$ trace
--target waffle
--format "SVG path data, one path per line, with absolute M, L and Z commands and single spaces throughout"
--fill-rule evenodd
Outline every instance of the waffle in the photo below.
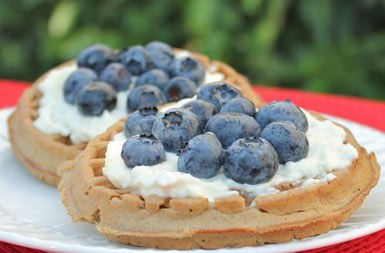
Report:
M 373 153 L 369 153 L 359 145 L 349 130 L 343 127 L 347 135 L 345 142 L 349 143 L 357 150 L 359 155 L 348 168 L 331 171 L 336 177 L 330 181 L 322 182 L 305 187 L 299 187 L 289 184 L 276 186 L 280 193 L 258 196 L 250 201 L 256 205 L 247 205 L 247 199 L 241 196 L 234 196 L 218 198 L 211 204 L 206 198 L 162 198 L 155 196 L 144 197 L 130 193 L 129 189 L 125 190 L 115 188 L 102 172 L 108 142 L 118 133 L 123 131 L 124 120 L 121 120 L 89 143 L 83 152 L 73 161 L 67 161 L 60 166 L 59 172 L 62 176 L 59 186 L 63 203 L 74 222 L 83 221 L 95 224 L 97 230 L 112 240 L 131 245 L 167 249 L 188 249 L 199 248 L 212 249 L 226 247 L 239 247 L 283 242 L 317 235 L 335 228 L 349 217 L 361 204 L 369 192 L 377 184 L 380 168 Z M 314 114 L 318 119 L 325 120 L 321 115 Z
M 24 92 L 19 102 L 16 110 L 10 117 L 8 121 L 11 142 L 13 150 L 16 156 L 29 171 L 37 178 L 51 185 L 57 185 L 60 179 L 56 171 L 59 164 L 67 160 L 74 159 L 77 154 L 84 149 L 87 143 L 73 144 L 68 137 L 57 135 L 46 135 L 34 127 L 33 123 L 38 115 L 39 100 L 42 95 L 38 88 L 38 84 L 41 83 L 49 72 L 47 72 L 36 81 L 32 86 Z M 228 65 L 219 61 L 212 61 L 207 57 L 198 53 L 192 53 L 193 57 L 197 58 L 203 62 L 206 68 L 214 68 L 218 72 L 223 74 L 226 81 L 239 88 L 243 93 L 247 97 L 254 102 L 257 107 L 262 104 L 261 100 L 252 89 L 251 85 L 247 79 Z M 64 67 L 70 64 L 75 64 L 73 60 L 58 66 L 56 69 Z M 175 50 L 180 52 L 180 49 Z

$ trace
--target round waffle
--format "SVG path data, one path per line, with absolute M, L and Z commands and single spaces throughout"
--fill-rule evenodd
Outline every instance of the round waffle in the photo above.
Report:
M 124 190 L 115 188 L 102 172 L 107 146 L 116 134 L 123 131 L 124 120 L 120 120 L 105 132 L 92 140 L 81 154 L 73 161 L 67 161 L 60 166 L 59 172 L 62 176 L 59 186 L 63 203 L 74 221 L 84 221 L 96 224 L 96 229 L 112 240 L 131 245 L 167 249 L 179 249 L 237 247 L 283 242 L 317 235 L 335 228 L 349 217 L 361 204 L 366 196 L 378 181 L 380 168 L 373 153 L 369 153 L 359 145 L 350 131 L 343 127 L 346 134 L 345 142 L 351 144 L 358 152 L 358 157 L 345 169 L 331 170 L 336 177 L 329 181 L 317 183 L 306 187 L 300 187 L 290 184 L 277 185 L 278 193 L 258 196 L 251 201 L 252 205 L 247 205 L 248 200 L 241 196 L 234 196 L 218 198 L 211 204 L 206 198 L 162 198 L 155 196 L 144 197 L 130 193 L 129 189 Z M 319 120 L 325 120 L 322 116 L 314 114 Z
M 53 185 L 57 185 L 60 179 L 56 171 L 59 164 L 67 160 L 74 159 L 77 154 L 84 149 L 87 143 L 73 144 L 68 137 L 59 135 L 47 135 L 37 129 L 33 123 L 38 116 L 39 100 L 42 95 L 38 87 L 39 83 L 41 83 L 49 72 L 42 76 L 28 89 L 23 94 L 14 113 L 10 117 L 8 121 L 10 137 L 12 148 L 16 156 L 31 173 L 37 178 L 45 182 Z M 219 61 L 213 61 L 201 54 L 197 53 L 191 53 L 193 57 L 197 58 L 205 65 L 206 69 L 212 68 L 224 75 L 224 79 L 235 86 L 243 92 L 247 98 L 254 102 L 257 107 L 262 104 L 261 100 L 253 91 L 251 85 L 247 79 L 228 65 Z M 74 60 L 63 64 L 55 68 L 55 70 L 62 68 L 70 64 L 74 64 Z

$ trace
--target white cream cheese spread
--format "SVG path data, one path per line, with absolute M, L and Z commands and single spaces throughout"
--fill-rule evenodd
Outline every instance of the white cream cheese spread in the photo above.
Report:
M 104 131 L 111 125 L 126 114 L 126 99 L 128 91 L 118 93 L 117 100 L 117 106 L 114 110 L 110 111 L 105 110 L 101 116 L 85 116 L 80 113 L 75 105 L 69 104 L 64 99 L 63 88 L 66 78 L 78 67 L 74 64 L 72 65 L 56 69 L 50 71 L 45 78 L 38 86 L 39 90 L 42 92 L 38 112 L 38 117 L 34 122 L 35 127 L 47 135 L 57 134 L 70 137 L 71 142 L 75 144 L 88 141 L 92 138 Z
M 110 111 L 105 110 L 101 116 L 85 116 L 80 113 L 75 105 L 67 103 L 64 99 L 63 88 L 66 80 L 71 73 L 77 69 L 76 63 L 68 66 L 58 68 L 50 71 L 38 86 L 42 94 L 38 111 L 38 117 L 34 122 L 35 127 L 45 134 L 49 135 L 58 134 L 62 136 L 68 136 L 72 143 L 76 144 L 88 141 L 104 131 L 119 119 L 127 114 L 126 105 L 127 98 L 129 91 L 118 92 L 117 99 L 117 106 L 114 110 Z M 215 66 L 210 66 L 206 71 L 204 83 L 220 81 L 224 79 L 224 75 L 216 70 Z M 177 54 L 177 57 L 187 56 L 190 53 L 184 51 Z
M 151 166 L 138 166 L 131 169 L 127 168 L 120 156 L 123 145 L 126 139 L 123 133 L 117 134 L 107 147 L 105 165 L 103 169 L 103 173 L 112 183 L 115 187 L 123 189 L 128 188 L 133 192 L 143 196 L 156 195 L 162 197 L 182 198 L 185 197 L 206 197 L 210 202 L 214 202 L 215 198 L 243 193 L 253 197 L 263 194 L 276 193 L 280 191 L 274 187 L 282 183 L 297 183 L 301 182 L 302 187 L 308 186 L 317 183 L 332 180 L 335 176 L 330 172 L 335 169 L 343 169 L 348 167 L 354 159 L 358 158 L 358 152 L 352 145 L 343 143 L 346 137 L 345 131 L 340 127 L 328 120 L 322 121 L 305 112 L 309 124 L 309 128 L 306 134 L 309 142 L 309 153 L 307 157 L 297 162 L 288 162 L 283 165 L 279 165 L 278 171 L 272 179 L 265 183 L 254 185 L 237 183 L 233 180 L 226 177 L 221 169 L 217 175 L 208 179 L 203 179 L 194 177 L 188 174 L 177 171 L 177 155 L 167 152 L 165 161 L 159 164 Z M 187 100 L 182 100 L 177 106 L 189 101 Z

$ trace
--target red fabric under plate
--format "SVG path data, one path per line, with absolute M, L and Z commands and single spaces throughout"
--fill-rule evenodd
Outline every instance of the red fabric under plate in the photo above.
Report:
M 385 131 L 385 102 L 375 101 L 358 98 L 324 94 L 317 94 L 291 89 L 285 89 L 265 87 L 255 87 L 255 89 L 261 96 L 267 102 L 275 100 L 280 100 L 289 98 L 298 105 L 304 108 L 321 112 L 345 118 Z M 304 251 L 308 253 L 333 252 L 333 253 L 350 252 L 385 252 L 385 229 L 378 232 L 353 240 L 343 243 L 309 251 Z M 7 80 L 0 80 L 0 108 L 15 106 L 21 94 L 27 87 L 27 83 Z M 3 242 L 0 242 L 0 252 L 3 253 L 17 252 L 22 253 L 39 253 L 43 251 L 23 247 Z
M 3 108 L 12 106 L 16 105 L 23 91 L 28 87 L 28 83 L 19 82 L 6 80 L 1 80 L 0 78 L 0 108 Z

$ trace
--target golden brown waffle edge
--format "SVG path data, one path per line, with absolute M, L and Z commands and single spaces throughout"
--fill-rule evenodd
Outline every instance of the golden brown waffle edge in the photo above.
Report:
M 155 196 L 144 197 L 132 193 L 128 190 L 116 189 L 100 171 L 104 165 L 104 155 L 108 143 L 116 133 L 123 131 L 123 119 L 89 143 L 84 152 L 73 161 L 66 162 L 60 166 L 59 172 L 62 176 L 59 188 L 64 205 L 74 221 L 84 221 L 96 224 L 96 228 L 110 239 L 131 245 L 167 249 L 177 249 L 237 247 L 283 242 L 317 235 L 335 228 L 349 217 L 361 204 L 370 191 L 378 181 L 380 169 L 374 154 L 368 152 L 359 145 L 349 130 L 344 128 L 347 135 L 346 141 L 357 149 L 359 156 L 348 168 L 331 171 L 337 177 L 330 181 L 318 183 L 311 186 L 300 188 L 295 187 L 284 189 L 279 193 L 259 196 L 254 199 L 256 206 L 246 206 L 243 196 L 234 196 L 215 199 L 215 203 L 211 204 L 204 198 L 162 198 Z M 322 116 L 313 114 L 323 121 Z

